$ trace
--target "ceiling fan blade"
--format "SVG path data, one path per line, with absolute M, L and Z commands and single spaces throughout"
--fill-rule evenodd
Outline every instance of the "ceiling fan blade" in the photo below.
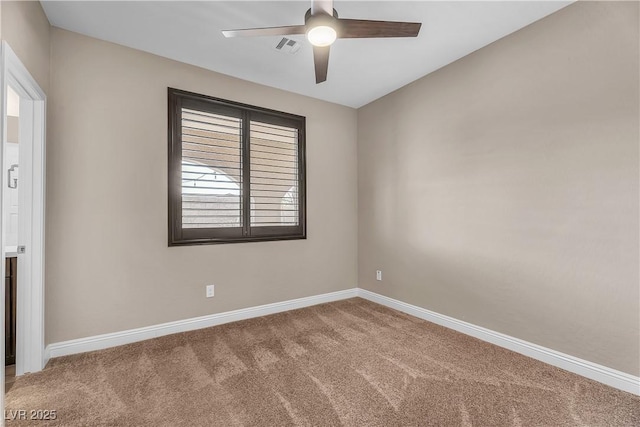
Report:
M 393 37 L 416 37 L 420 30 L 422 24 L 420 23 L 385 21 L 360 20 L 352 19 L 339 19 L 340 27 L 339 38 L 370 38 Z
M 322 47 L 314 46 L 313 49 L 315 69 L 316 84 L 324 82 L 327 78 L 328 64 L 329 60 L 330 46 Z
M 283 26 L 279 27 L 257 28 L 248 29 L 228 30 L 223 30 L 222 32 L 224 36 L 228 38 L 233 37 L 263 36 L 299 35 L 305 34 L 305 25 L 297 25 L 295 26 Z
M 333 0 L 311 0 L 311 14 L 312 16 L 323 13 L 333 17 Z

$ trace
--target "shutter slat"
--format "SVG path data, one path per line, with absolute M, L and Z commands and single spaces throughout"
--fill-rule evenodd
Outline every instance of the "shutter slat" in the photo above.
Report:
M 230 171 L 233 170 L 241 170 L 241 168 L 234 167 L 230 167 L 225 165 L 212 165 L 209 164 L 205 165 L 199 165 L 185 173 L 199 174 L 197 175 L 210 176 L 210 175 L 217 176 L 223 176 L 227 174 L 219 172 L 209 172 L 213 168 L 218 169 L 222 169 Z M 193 166 L 188 164 L 187 164 L 187 166 Z M 236 165 L 234 162 L 234 166 Z
M 210 118 L 208 119 L 212 120 L 216 120 L 224 122 L 231 122 L 235 123 L 240 120 L 234 117 L 230 117 L 222 115 L 218 115 L 202 111 L 185 108 L 182 108 L 183 116 L 188 118 L 193 116 Z
M 274 166 L 278 163 L 274 163 L 272 162 L 279 162 L 283 163 L 288 166 L 291 164 L 291 159 L 277 159 L 271 158 L 259 157 L 255 155 L 252 155 L 252 160 L 254 160 L 254 164 L 261 165 L 263 165 L 263 163 L 255 162 L 255 160 L 262 160 L 270 162 L 266 164 L 273 163 L 273 164 Z
M 271 150 L 272 149 L 281 150 L 285 152 L 285 154 L 297 151 L 297 146 L 292 144 L 280 142 L 281 141 L 276 141 L 266 140 L 262 138 L 252 138 L 254 148 L 260 147 L 256 149 L 267 149 Z
M 296 158 L 296 154 L 289 154 L 277 153 L 266 151 L 264 151 L 258 150 L 252 147 L 252 153 L 270 154 L 279 155 L 277 156 Z M 258 158 L 262 158 L 268 160 L 276 160 L 272 158 L 255 157 Z M 283 160 L 286 161 L 291 161 L 289 160 Z
M 241 156 L 240 152 L 236 152 L 232 151 L 231 152 L 219 151 L 217 150 L 223 149 L 221 150 L 227 149 L 231 150 L 233 147 L 221 147 L 212 145 L 208 145 L 209 150 L 204 149 L 200 149 L 200 143 L 197 148 L 193 148 L 187 145 L 192 143 L 183 143 L 183 151 L 187 151 L 191 152 L 209 154 L 221 155 L 237 157 Z M 206 146 L 201 148 L 206 148 Z
M 252 172 L 251 176 L 261 177 L 256 174 L 261 173 L 266 174 L 265 178 L 272 179 L 273 173 L 274 174 L 279 175 L 286 175 L 291 177 L 294 178 L 298 174 L 295 172 L 286 172 L 274 171 L 270 171 L 254 168 L 252 168 L 251 172 Z M 281 179 L 287 179 L 285 178 L 278 178 Z M 274 179 L 278 179 L 276 176 Z
M 230 150 L 237 151 L 240 141 L 207 137 L 192 137 L 188 136 L 183 139 L 183 147 L 187 146 L 193 149 L 201 150 L 206 149 L 210 151 L 217 149 Z
M 264 167 L 291 170 L 297 171 L 297 167 L 293 166 L 292 168 L 291 164 L 283 165 L 276 164 L 260 163 L 254 161 L 253 160 L 252 165 Z
M 273 144 L 267 144 L 256 142 L 252 142 L 252 146 L 254 147 L 258 147 L 272 149 L 281 150 L 285 153 L 276 152 L 272 154 L 287 154 L 292 155 L 293 152 L 297 151 L 295 146 L 291 147 L 292 148 L 286 147 L 281 147 L 277 145 Z

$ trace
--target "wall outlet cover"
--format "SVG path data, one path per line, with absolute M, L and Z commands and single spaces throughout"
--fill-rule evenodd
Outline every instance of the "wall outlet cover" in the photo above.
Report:
M 214 285 L 207 285 L 206 288 L 206 297 L 209 298 L 214 297 L 215 293 L 215 289 Z

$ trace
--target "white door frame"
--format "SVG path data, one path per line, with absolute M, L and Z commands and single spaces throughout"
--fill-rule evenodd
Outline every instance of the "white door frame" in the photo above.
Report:
M 44 254 L 45 166 L 46 95 L 8 44 L 3 40 L 1 47 L 0 101 L 2 148 L 0 152 L 0 165 L 3 165 L 5 143 L 7 138 L 7 121 L 6 116 L 7 84 L 20 96 L 20 144 L 26 144 L 21 149 L 20 155 L 26 155 L 25 162 L 21 157 L 19 173 L 20 198 L 24 197 L 25 212 L 19 212 L 22 224 L 18 244 L 26 247 L 25 254 L 19 254 L 17 308 L 16 375 L 43 370 L 46 361 L 44 342 Z M 5 269 L 4 219 L 0 223 L 0 268 L 1 274 L 0 279 L 4 279 Z M 0 297 L 1 325 L 4 332 L 4 280 L 2 280 L 2 291 Z M 4 192 L 7 178 L 4 169 L 0 174 L 0 193 Z M 0 395 L 4 396 L 4 368 L 2 372 Z M 1 360 L 4 367 L 4 343 L 1 343 Z M 2 208 L 3 197 L 0 197 L 0 213 Z M 0 408 L 4 409 L 4 399 Z

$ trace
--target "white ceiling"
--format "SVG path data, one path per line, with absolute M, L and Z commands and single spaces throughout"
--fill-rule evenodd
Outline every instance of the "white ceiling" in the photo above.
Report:
M 42 1 L 43 7 L 52 25 L 254 82 L 353 107 L 360 107 L 568 5 L 572 1 L 342 1 L 338 0 L 333 4 L 340 17 L 361 19 L 415 21 L 423 23 L 420 36 L 408 39 L 362 39 L 338 40 L 332 47 L 327 81 L 316 86 L 311 48 L 302 35 L 293 37 L 303 43 L 302 48 L 293 56 L 273 49 L 282 37 L 269 37 L 225 39 L 219 31 L 226 29 L 303 24 L 305 11 L 311 6 L 309 1 L 220 1 L 198 2 L 168 1 L 155 2 L 65 1 Z

